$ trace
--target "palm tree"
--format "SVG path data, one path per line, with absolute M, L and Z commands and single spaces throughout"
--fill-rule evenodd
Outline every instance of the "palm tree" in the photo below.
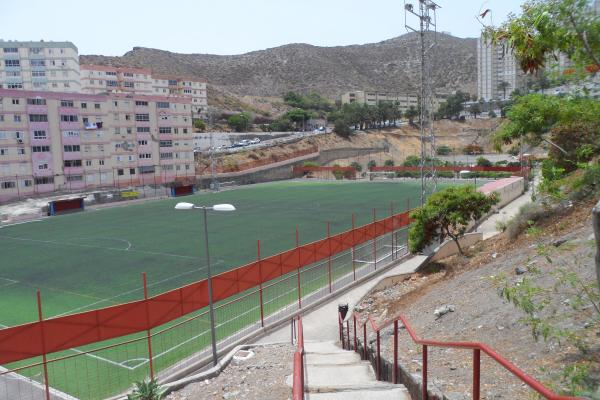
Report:
M 505 101 L 506 97 L 506 89 L 510 87 L 510 85 L 508 82 L 504 81 L 500 81 L 498 84 L 497 89 L 503 91 L 503 98 Z

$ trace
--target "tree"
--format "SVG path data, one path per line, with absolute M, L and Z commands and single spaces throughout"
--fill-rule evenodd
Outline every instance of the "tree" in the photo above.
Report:
M 204 131 L 206 130 L 206 126 L 205 122 L 201 119 L 194 119 L 193 124 L 194 128 L 199 131 Z
M 490 211 L 492 206 L 498 203 L 499 199 L 495 193 L 488 196 L 475 190 L 473 186 L 465 185 L 466 186 L 451 187 L 435 193 L 428 198 L 425 204 L 410 215 L 414 222 L 409 232 L 409 246 L 412 253 L 421 251 L 436 239 L 441 243 L 447 238 L 452 239 L 456 244 L 460 254 L 464 254 L 459 242 L 460 237 L 464 235 L 468 226 L 471 221 L 477 220 Z
M 463 111 L 464 107 L 463 103 L 469 101 L 471 96 L 467 93 L 463 92 L 459 90 L 452 95 L 447 97 L 445 102 L 441 103 L 439 108 L 437 112 L 437 115 L 442 118 L 448 118 L 450 119 L 459 117 L 461 111 Z
M 374 160 L 370 160 L 367 165 L 367 169 L 370 170 L 374 167 L 376 167 L 376 161 Z
M 403 163 L 404 166 L 420 166 L 421 161 L 420 157 L 413 155 L 411 155 L 407 157 Z
M 419 116 L 419 112 L 416 108 L 416 107 L 411 105 L 406 111 L 404 115 L 408 120 L 410 125 L 414 125 L 414 118 L 418 116 Z
M 359 163 L 355 161 L 354 161 L 349 165 L 352 167 L 358 172 L 361 172 L 362 170 L 362 165 Z
M 476 118 L 478 114 L 479 114 L 482 112 L 481 105 L 478 103 L 474 103 L 469 106 L 469 112 Z
M 526 72 L 535 72 L 544 67 L 547 59 L 559 52 L 566 54 L 576 65 L 580 69 L 596 70 L 600 69 L 600 25 L 594 12 L 589 9 L 587 0 L 538 0 L 526 2 L 522 7 L 522 12 L 519 16 L 511 15 L 507 21 L 498 28 L 487 27 L 484 32 L 484 36 L 493 43 L 507 43 L 512 50 L 520 65 L 522 70 Z
M 488 117 L 491 118 L 495 118 L 497 117 L 496 113 L 492 110 L 491 109 L 488 113 Z
M 394 160 L 390 159 L 386 159 L 388 160 L 385 160 L 384 165 L 385 166 L 394 166 Z
M 452 153 L 452 148 L 446 145 L 441 145 L 437 147 L 436 150 L 437 155 L 448 155 Z
M 252 115 L 246 112 L 243 112 L 232 116 L 228 118 L 228 124 L 237 132 L 241 132 L 248 131 L 252 122 Z
M 343 118 L 340 118 L 335 121 L 334 130 L 334 132 L 338 135 L 345 138 L 349 137 L 351 135 L 352 131 L 347 120 Z
M 497 86 L 497 90 L 499 90 L 503 92 L 503 99 L 506 100 L 506 91 L 510 86 L 510 84 L 508 82 L 504 81 L 500 81 Z
M 284 114 L 283 118 L 285 118 L 295 123 L 296 129 L 302 128 L 304 130 L 307 121 L 314 117 L 314 113 L 303 109 L 297 108 Z

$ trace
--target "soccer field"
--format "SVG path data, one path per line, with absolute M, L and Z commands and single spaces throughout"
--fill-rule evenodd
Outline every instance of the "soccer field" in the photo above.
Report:
M 200 212 L 177 211 L 172 208 L 179 201 L 188 201 L 200 204 L 232 203 L 238 211 L 227 213 L 210 212 L 209 217 L 209 231 L 211 258 L 215 274 L 256 260 L 256 240 L 261 240 L 261 255 L 265 257 L 295 246 L 295 230 L 298 225 L 301 245 L 326 236 L 326 222 L 330 221 L 332 235 L 351 228 L 352 213 L 356 213 L 356 225 L 372 222 L 372 208 L 376 209 L 377 219 L 389 215 L 392 202 L 396 213 L 404 209 L 409 198 L 412 205 L 418 204 L 419 182 L 284 182 L 252 186 L 216 193 L 204 193 L 182 198 L 123 205 L 50 218 L 0 229 L 0 251 L 3 256 L 0 266 L 0 325 L 9 326 L 35 320 L 37 316 L 35 290 L 41 288 L 45 318 L 143 298 L 141 272 L 147 272 L 150 296 L 206 277 L 202 216 Z

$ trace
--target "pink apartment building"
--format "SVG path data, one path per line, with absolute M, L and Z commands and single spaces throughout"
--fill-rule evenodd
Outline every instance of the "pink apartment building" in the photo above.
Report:
M 152 185 L 194 179 L 194 163 L 191 112 L 191 98 L 117 93 L 98 95 L 90 94 L 0 89 L 0 203 L 15 198 L 55 192 L 80 190 L 107 187 L 125 187 L 143 184 Z

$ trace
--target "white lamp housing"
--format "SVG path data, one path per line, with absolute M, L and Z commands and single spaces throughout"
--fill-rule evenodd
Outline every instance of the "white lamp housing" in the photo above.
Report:
M 192 203 L 182 202 L 175 204 L 175 209 L 178 210 L 190 210 L 194 208 L 194 204 Z
M 217 204 L 213 206 L 212 205 L 212 209 L 216 211 L 235 211 L 236 209 L 233 205 L 229 204 Z

